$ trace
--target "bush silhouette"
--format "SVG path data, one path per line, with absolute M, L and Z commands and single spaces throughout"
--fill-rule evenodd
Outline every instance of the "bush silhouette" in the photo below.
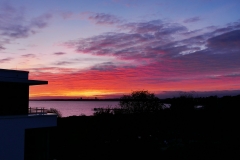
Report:
M 195 105 L 197 104 L 196 99 L 195 100 L 191 94 L 185 94 L 181 95 L 181 96 L 177 98 L 173 98 L 172 100 L 171 107 L 170 106 L 171 110 L 181 112 L 186 112 L 191 111 L 193 110 Z
M 108 106 L 107 108 L 96 108 L 94 109 L 95 111 L 93 115 L 96 116 L 104 116 L 113 115 L 114 113 L 114 109 Z
M 124 113 L 137 113 L 154 112 L 159 111 L 163 109 L 163 104 L 159 101 L 161 100 L 152 93 L 147 92 L 149 91 L 134 91 L 130 94 L 132 95 L 124 95 L 120 98 L 120 102 L 119 103 L 120 107 Z
M 58 116 L 57 117 L 61 118 L 62 117 L 62 113 L 57 109 L 53 108 L 49 108 L 51 109 L 48 109 L 48 113 L 54 113 Z

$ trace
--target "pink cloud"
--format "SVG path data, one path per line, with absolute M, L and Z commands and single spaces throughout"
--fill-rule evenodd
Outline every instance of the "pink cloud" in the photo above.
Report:
M 10 61 L 14 58 L 3 58 L 5 59 L 0 59 L 0 63 L 5 63 Z
M 56 55 L 63 55 L 67 53 L 64 52 L 56 52 L 52 54 Z
M 32 58 L 37 57 L 33 54 L 25 54 L 20 57 L 28 58 Z

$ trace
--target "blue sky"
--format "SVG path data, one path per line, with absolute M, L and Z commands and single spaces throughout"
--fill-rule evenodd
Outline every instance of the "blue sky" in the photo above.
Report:
M 240 16 L 239 11 L 240 1 L 235 0 L 116 0 L 40 0 L 0 0 L 0 62 L 1 68 L 10 69 L 29 70 L 31 78 L 40 79 L 47 79 L 50 85 L 42 87 L 32 87 L 29 94 L 33 97 L 62 97 L 97 96 L 101 97 L 108 96 L 115 96 L 128 93 L 134 90 L 148 90 L 160 95 L 185 91 L 190 91 L 215 93 L 238 93 L 240 76 L 240 65 L 238 61 L 240 48 Z

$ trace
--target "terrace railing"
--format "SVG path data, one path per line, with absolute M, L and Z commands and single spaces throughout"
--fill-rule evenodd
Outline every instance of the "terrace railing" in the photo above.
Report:
M 28 110 L 28 114 L 32 114 L 43 115 L 48 113 L 48 110 L 44 108 L 43 107 L 39 108 L 38 107 L 34 108 L 29 107 Z

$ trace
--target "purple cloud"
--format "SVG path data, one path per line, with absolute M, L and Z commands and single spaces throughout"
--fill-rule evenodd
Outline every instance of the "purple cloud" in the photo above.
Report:
M 39 15 L 41 16 L 32 19 L 30 25 L 30 26 L 35 27 L 40 29 L 46 27 L 48 25 L 48 21 L 51 17 L 52 19 L 52 15 L 48 13 L 47 14 Z
M 154 20 L 146 22 L 132 23 L 128 23 L 120 26 L 121 28 L 130 30 L 131 33 L 149 34 L 154 34 L 154 36 L 170 36 L 171 34 L 175 34 L 181 32 L 186 32 L 187 30 L 188 29 L 184 26 L 176 23 L 167 23 L 160 20 Z
M 204 81 L 210 77 L 225 77 L 230 74 L 238 74 L 240 67 L 239 58 L 240 60 L 240 48 L 239 42 L 240 32 L 238 28 L 239 23 L 236 23 L 222 27 L 212 27 L 204 28 L 200 30 L 189 33 L 188 29 L 182 25 L 174 23 L 166 23 L 160 20 L 136 23 L 129 23 L 121 26 L 126 31 L 122 33 L 116 32 L 106 33 L 88 38 L 83 39 L 73 42 L 69 42 L 73 47 L 74 45 L 79 53 L 91 54 L 101 56 L 113 56 L 123 61 L 130 60 L 129 66 L 135 66 L 137 70 L 141 70 L 141 73 L 147 73 L 154 76 L 142 78 L 142 81 L 146 81 L 153 84 L 157 82 L 165 83 L 174 81 L 176 82 L 185 81 L 190 79 L 195 80 L 203 79 Z M 120 65 L 110 63 L 112 64 L 101 64 L 94 66 L 91 70 L 107 71 L 110 68 L 127 69 Z
M 64 52 L 56 52 L 52 54 L 56 55 L 63 55 L 67 53 Z
M 160 49 L 157 49 L 162 46 L 172 42 L 175 39 L 174 36 L 187 31 L 187 28 L 178 24 L 172 23 L 174 24 L 165 23 L 161 23 L 163 22 L 159 20 L 155 20 L 157 21 L 153 21 L 142 23 L 129 23 L 122 26 L 125 29 L 130 31 L 127 33 L 107 33 L 97 36 L 92 37 L 75 42 L 68 42 L 73 45 L 77 46 L 77 51 L 82 53 L 86 53 L 98 55 L 112 55 L 120 58 L 121 59 L 133 59 L 140 58 L 147 61 L 153 57 L 157 57 L 164 52 Z
M 5 63 L 10 61 L 14 58 L 3 58 L 5 59 L 0 59 L 0 63 Z
M 124 21 L 119 18 L 115 16 L 110 14 L 100 13 L 94 13 L 96 14 L 91 14 L 88 18 L 88 19 L 93 21 L 94 23 L 99 24 L 106 24 L 110 25 L 122 23 Z
M 239 52 L 240 48 L 240 30 L 236 30 L 232 31 L 216 36 L 209 39 L 208 40 L 208 45 L 209 47 L 223 50 L 226 49 L 230 51 L 237 49 Z
M 40 29 L 46 27 L 51 16 L 50 14 L 44 14 L 34 18 L 30 19 L 26 19 L 25 14 L 25 10 L 22 8 L 16 8 L 8 4 L 2 4 L 0 7 L 0 33 L 1 37 L 6 38 L 10 40 L 18 38 L 25 38 L 35 33 Z
M 191 18 L 186 19 L 182 22 L 187 23 L 191 23 L 196 22 L 201 20 L 201 18 L 199 17 L 193 17 Z
M 5 50 L 5 49 L 0 43 L 0 50 Z
M 22 57 L 27 58 L 34 58 L 36 56 L 33 54 L 25 54 L 23 55 L 22 56 Z
M 106 62 L 104 63 L 98 64 L 92 67 L 91 70 L 106 71 L 113 70 L 117 67 L 113 64 L 115 63 L 110 62 Z
M 60 65 L 58 66 L 66 65 L 74 63 L 75 62 L 67 61 L 60 61 L 53 64 L 56 65 Z

